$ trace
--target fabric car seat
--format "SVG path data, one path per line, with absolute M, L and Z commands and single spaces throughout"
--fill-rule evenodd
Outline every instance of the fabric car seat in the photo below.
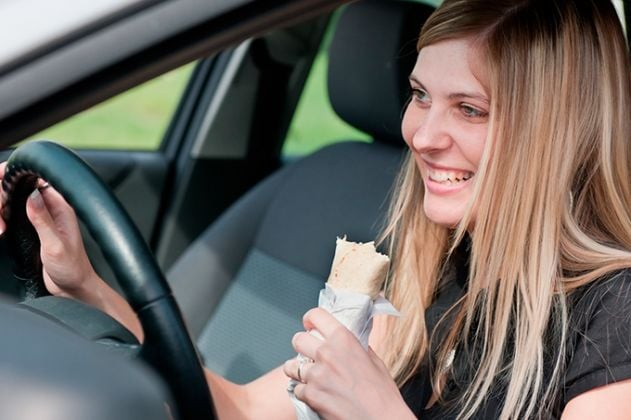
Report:
M 180 257 L 167 275 L 208 368 L 236 382 L 245 383 L 279 365 L 295 354 L 289 342 L 294 333 L 302 329 L 302 315 L 317 304 L 318 294 L 327 278 L 334 252 L 336 237 L 346 235 L 352 241 L 372 241 L 378 236 L 386 213 L 389 193 L 403 157 L 403 143 L 400 132 L 401 117 L 409 91 L 408 77 L 416 58 L 416 43 L 421 25 L 433 10 L 430 6 L 415 2 L 366 0 L 351 4 L 342 13 L 330 48 L 328 78 L 328 88 L 331 102 L 337 114 L 350 124 L 372 136 L 374 142 L 343 142 L 325 148 L 278 171 L 245 195 L 224 214 Z

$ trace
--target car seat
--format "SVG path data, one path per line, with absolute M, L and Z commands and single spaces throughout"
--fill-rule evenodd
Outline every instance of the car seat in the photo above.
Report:
M 433 10 L 430 6 L 415 2 L 384 0 L 367 0 L 348 5 L 340 16 L 329 53 L 328 88 L 333 108 L 340 117 L 373 138 L 373 143 L 347 141 L 332 145 L 283 168 L 260 183 L 229 209 L 190 246 L 169 271 L 168 277 L 206 365 L 212 370 L 237 383 L 246 383 L 295 355 L 290 343 L 292 335 L 302 329 L 302 315 L 317 304 L 318 294 L 327 278 L 335 247 L 335 237 L 346 235 L 352 241 L 372 241 L 378 236 L 387 208 L 388 196 L 403 156 L 400 123 L 409 88 L 407 79 L 416 59 L 416 43 L 421 25 Z

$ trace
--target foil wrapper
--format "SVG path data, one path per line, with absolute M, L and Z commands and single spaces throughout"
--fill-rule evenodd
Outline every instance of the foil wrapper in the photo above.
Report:
M 399 316 L 399 313 L 388 300 L 380 296 L 373 298 L 365 294 L 357 293 L 342 289 L 336 290 L 327 284 L 320 293 L 318 306 L 326 310 L 330 313 L 356 336 L 364 348 L 367 349 L 369 336 L 372 329 L 373 317 L 380 314 Z M 291 379 L 288 388 L 289 396 L 295 408 L 298 420 L 315 420 L 320 419 L 317 413 L 306 404 L 296 398 L 293 391 L 298 382 Z M 298 355 L 299 360 L 305 356 Z M 319 335 L 314 330 L 312 334 Z

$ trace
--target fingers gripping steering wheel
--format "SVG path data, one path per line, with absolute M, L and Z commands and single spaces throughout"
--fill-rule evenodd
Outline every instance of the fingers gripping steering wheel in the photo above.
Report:
M 25 201 L 35 186 L 38 178 L 45 179 L 68 201 L 100 247 L 111 266 L 128 301 L 138 316 L 146 336 L 139 356 L 156 369 L 169 386 L 174 398 L 178 415 L 183 419 L 215 419 L 211 397 L 200 361 L 167 282 L 139 232 L 116 198 L 87 164 L 74 153 L 62 146 L 51 142 L 41 141 L 26 143 L 15 150 L 9 158 L 3 184 L 6 194 L 6 207 L 7 223 L 11 226 L 22 224 L 28 225 L 22 234 L 10 235 L 20 242 L 9 244 L 9 248 L 15 248 L 23 250 L 13 255 L 18 271 L 17 275 L 27 278 L 27 295 L 33 298 L 46 293 L 41 276 L 41 262 L 39 258 L 39 241 L 25 214 Z

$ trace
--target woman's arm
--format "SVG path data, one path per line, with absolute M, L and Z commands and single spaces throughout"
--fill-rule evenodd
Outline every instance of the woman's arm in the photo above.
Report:
M 207 369 L 205 371 L 215 406 L 220 419 L 240 420 L 251 419 L 271 419 L 288 420 L 295 419 L 295 412 L 288 396 L 287 389 L 289 379 L 283 372 L 280 366 L 257 379 L 245 385 L 237 385 L 227 380 Z
M 206 368 L 206 376 L 218 411 L 223 419 L 254 419 L 258 418 L 295 419 L 295 410 L 288 396 L 287 389 L 290 378 L 284 373 L 284 369 L 292 369 L 295 365 L 295 358 L 291 358 L 283 367 L 277 368 L 262 376 L 254 381 L 242 386 L 230 382 Z M 374 325 L 369 340 L 371 348 L 379 355 L 381 352 L 385 336 L 386 318 L 385 314 L 374 317 Z M 402 407 L 402 412 L 406 412 L 408 407 Z M 406 417 L 395 417 L 402 419 Z M 361 348 L 362 353 L 366 352 Z
M 218 411 L 223 419 L 254 419 L 258 418 L 295 419 L 295 410 L 288 396 L 287 387 L 290 379 L 284 372 L 284 368 L 291 368 L 295 362 L 295 358 L 291 358 L 284 366 L 275 369 L 255 380 L 245 385 L 237 385 L 206 369 L 206 376 Z M 382 348 L 384 338 L 386 316 L 381 315 L 374 318 L 374 326 L 370 336 L 370 346 L 379 354 Z
M 631 379 L 629 379 L 590 390 L 577 396 L 569 401 L 562 414 L 561 420 L 580 420 L 601 419 L 616 420 L 631 419 Z

